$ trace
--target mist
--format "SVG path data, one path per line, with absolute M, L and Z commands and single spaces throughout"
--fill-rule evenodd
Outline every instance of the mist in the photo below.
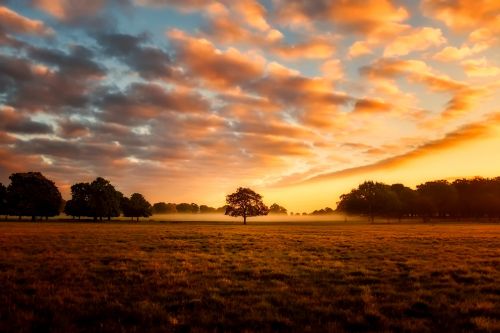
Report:
M 344 222 L 355 219 L 357 217 L 348 216 L 344 214 L 336 213 L 335 214 L 323 215 L 273 215 L 250 217 L 246 218 L 248 223 L 276 222 Z M 242 223 L 243 221 L 242 217 L 233 217 L 222 214 L 155 214 L 149 218 L 150 221 L 163 222 L 185 222 L 196 221 L 219 222 L 231 222 Z

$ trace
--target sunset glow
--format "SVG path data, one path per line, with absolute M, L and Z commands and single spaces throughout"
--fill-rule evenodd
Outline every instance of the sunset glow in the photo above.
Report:
M 387 0 L 347 1 L 269 0 L 214 1 L 180 0 L 10 0 L 0 2 L 0 182 L 6 184 L 12 172 L 39 171 L 54 180 L 67 200 L 71 184 L 101 176 L 111 181 L 123 193 L 141 192 L 151 202 L 194 202 L 221 207 L 227 194 L 240 186 L 251 187 L 263 195 L 265 203 L 277 202 L 295 213 L 329 206 L 334 208 L 339 196 L 367 179 L 413 186 L 427 180 L 480 176 L 489 177 L 500 176 L 500 2 L 496 0 L 391 1 Z

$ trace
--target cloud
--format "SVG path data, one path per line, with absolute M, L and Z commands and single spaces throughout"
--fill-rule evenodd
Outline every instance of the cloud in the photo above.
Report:
M 487 27 L 494 31 L 500 28 L 500 3 L 496 0 L 482 0 L 478 1 L 470 0 L 443 0 L 439 1 L 429 0 L 422 0 L 422 6 L 423 12 L 430 17 L 443 21 L 449 27 L 457 31 L 472 30 Z
M 492 77 L 500 75 L 500 67 L 490 64 L 488 60 L 484 57 L 479 59 L 473 59 L 462 61 L 461 63 L 467 76 L 472 77 Z
M 0 107 L 0 130 L 16 134 L 49 134 L 53 133 L 53 129 L 50 125 L 36 121 L 31 120 L 28 116 L 24 115 L 21 113 L 10 107 Z
M 423 51 L 429 49 L 427 48 L 438 46 L 446 43 L 446 38 L 442 34 L 441 29 L 426 27 L 415 29 L 408 34 L 397 37 L 385 47 L 384 54 L 385 57 L 403 56 L 416 51 Z
M 282 0 L 276 2 L 278 20 L 282 23 L 288 25 L 305 27 L 309 27 L 319 21 L 323 21 L 336 26 L 345 31 L 357 33 L 364 35 L 387 32 L 404 21 L 409 17 L 408 11 L 402 6 L 397 7 L 387 0 L 372 0 L 360 2 L 351 0 L 343 1 L 319 1 L 297 0 L 288 1 Z
M 174 70 L 170 56 L 160 48 L 144 45 L 150 41 L 146 34 L 136 36 L 127 34 L 113 33 L 100 33 L 96 35 L 96 39 L 105 55 L 113 57 L 122 61 L 145 79 L 172 79 L 180 74 Z
M 442 138 L 427 142 L 406 153 L 378 161 L 374 163 L 327 173 L 312 176 L 299 183 L 309 183 L 335 179 L 368 173 L 378 171 L 388 170 L 425 156 L 435 154 L 470 141 L 487 137 L 494 134 L 492 126 L 500 123 L 500 114 L 496 113 L 491 115 L 483 122 L 471 123 L 463 126 L 454 131 L 448 133 Z
M 207 112 L 210 107 L 209 103 L 198 93 L 172 90 L 168 91 L 158 84 L 148 83 L 133 83 L 124 91 L 113 91 L 107 92 L 97 98 L 97 104 L 102 111 L 97 116 L 107 122 L 132 125 L 140 125 L 154 120 L 163 113 L 171 111 L 179 113 L 186 113 Z
M 212 87 L 226 88 L 240 86 L 259 78 L 264 72 L 264 67 L 265 61 L 260 57 L 255 55 L 245 54 L 234 48 L 230 48 L 225 51 L 218 50 L 211 42 L 205 39 L 191 37 L 179 30 L 173 30 L 168 32 L 168 36 L 173 44 L 177 59 L 182 61 L 182 63 L 193 77 L 200 79 Z
M 95 15 L 103 8 L 105 4 L 105 0 L 87 0 L 83 2 L 78 1 L 66 0 L 32 0 L 33 4 L 39 9 L 63 21 L 67 21 L 75 19 L 79 17 L 86 16 L 91 16 Z
M 92 95 L 91 91 L 96 88 L 93 84 L 101 79 L 105 72 L 101 67 L 90 60 L 91 53 L 84 48 L 75 47 L 73 53 L 69 54 L 58 51 L 53 51 L 45 49 L 32 48 L 28 51 L 32 56 L 49 65 L 57 67 L 53 68 L 26 59 L 6 56 L 0 56 L 0 88 L 4 90 L 5 103 L 21 110 L 56 112 L 69 108 L 82 108 L 88 105 Z
M 482 48 L 476 48 L 478 47 L 471 48 L 467 46 L 462 46 L 458 48 L 451 46 L 447 46 L 433 56 L 433 59 L 444 62 L 449 62 L 463 59 L 470 56 L 483 50 Z
M 358 113 L 365 113 L 369 114 L 376 113 L 385 113 L 391 110 L 393 107 L 389 104 L 381 100 L 373 99 L 368 99 L 364 98 L 366 99 L 361 99 L 355 102 L 354 108 L 353 112 Z
M 42 36 L 50 35 L 54 33 L 52 29 L 46 26 L 45 23 L 39 20 L 34 20 L 23 16 L 8 8 L 4 6 L 0 6 L 0 32 L 5 32 L 25 34 L 41 35 Z

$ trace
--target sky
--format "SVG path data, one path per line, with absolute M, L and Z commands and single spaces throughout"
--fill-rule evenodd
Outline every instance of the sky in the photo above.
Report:
M 250 187 L 263 195 L 265 203 L 278 203 L 295 212 L 335 206 L 340 196 L 367 179 L 413 186 L 428 180 L 481 176 L 500 176 L 500 2 L 496 0 L 424 0 L 418 1 L 362 0 L 262 0 L 216 1 L 194 0 L 0 0 L 0 182 L 6 184 L 12 172 L 40 171 L 57 184 L 66 199 L 70 199 L 70 185 L 100 176 L 110 180 L 123 194 L 142 193 L 151 202 L 194 202 L 221 207 L 226 196 L 240 186 Z

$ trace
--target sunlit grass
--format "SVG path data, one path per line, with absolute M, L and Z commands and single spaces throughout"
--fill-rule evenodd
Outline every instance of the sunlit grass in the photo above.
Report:
M 500 225 L 490 224 L 380 225 L 319 222 L 308 225 L 297 223 L 256 223 L 243 226 L 236 223 L 199 222 L 165 223 L 145 222 L 141 224 L 115 223 L 0 223 L 0 331 L 173 331 L 374 331 L 495 331 L 500 329 Z

